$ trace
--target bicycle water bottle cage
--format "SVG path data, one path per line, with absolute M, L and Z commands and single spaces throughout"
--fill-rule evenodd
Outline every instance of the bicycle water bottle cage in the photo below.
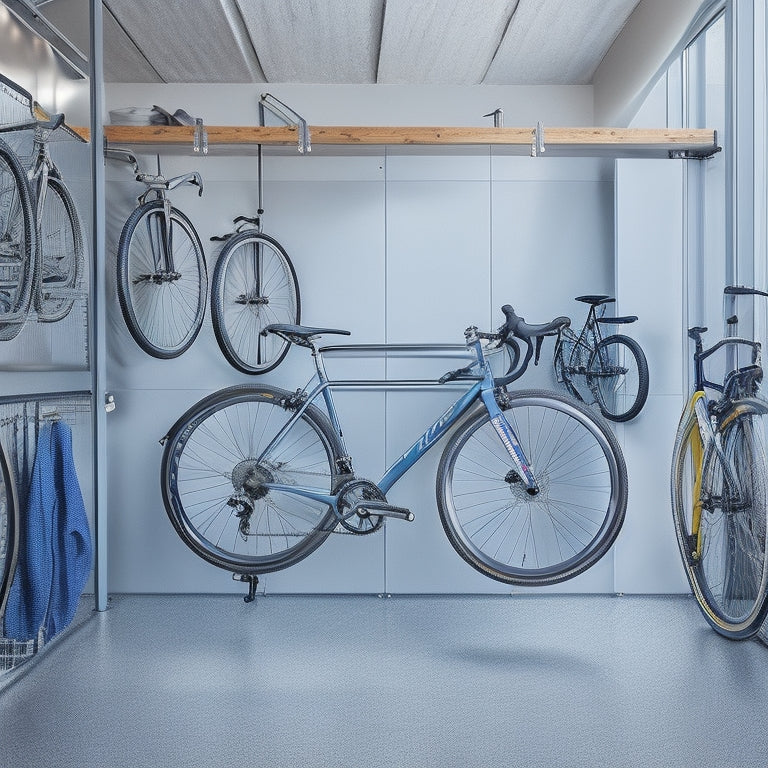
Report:
M 605 295 L 583 295 L 575 298 L 575 300 L 595 306 L 615 302 L 615 298 Z

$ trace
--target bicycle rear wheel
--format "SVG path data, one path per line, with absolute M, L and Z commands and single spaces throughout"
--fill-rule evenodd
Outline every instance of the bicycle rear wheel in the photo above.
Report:
M 10 340 L 17 336 L 26 321 L 30 303 L 34 272 L 34 257 L 36 245 L 36 237 L 32 199 L 25 172 L 15 154 L 7 144 L 0 139 L 0 340 Z
M 84 260 L 84 240 L 77 210 L 68 189 L 59 178 L 49 177 L 41 219 L 39 223 L 39 246 L 41 250 L 42 273 L 39 277 L 40 289 L 34 299 L 39 321 L 54 322 L 63 319 L 70 311 L 74 303 Z
M 199 333 L 204 318 L 208 281 L 203 249 L 197 233 L 188 218 L 176 208 L 170 209 L 170 232 L 167 237 L 171 252 L 166 252 L 166 229 L 163 200 L 154 200 L 137 207 L 125 223 L 119 242 L 117 265 L 117 288 L 120 305 L 127 326 L 136 343 L 149 355 L 162 359 L 177 357 L 189 348 Z
M 10 586 L 14 576 L 18 553 L 19 541 L 19 511 L 14 474 L 4 447 L 0 443 L 0 634 L 2 634 L 2 622 L 8 597 Z
M 638 415 L 646 402 L 649 390 L 649 374 L 647 361 L 640 345 L 632 338 L 617 334 L 605 338 L 596 347 L 589 361 L 587 375 L 587 382 L 594 395 L 601 412 L 606 418 L 616 422 L 629 421 Z
M 265 449 L 294 413 L 284 405 L 291 394 L 277 388 L 240 385 L 217 392 L 190 408 L 171 429 L 165 445 L 161 473 L 162 494 L 167 513 L 177 533 L 196 554 L 216 566 L 238 573 L 260 574 L 287 568 L 312 553 L 330 534 L 337 520 L 330 506 L 293 493 L 282 493 L 261 487 L 267 482 L 303 486 L 329 493 L 337 486 L 337 460 L 344 452 L 326 417 L 312 405 L 291 427 L 284 440 L 263 456 Z
M 517 436 L 541 489 L 534 497 L 523 488 L 508 453 L 483 409 L 462 425 L 444 450 L 437 474 L 437 502 L 444 529 L 453 547 L 470 565 L 491 578 L 511 584 L 539 586 L 568 580 L 595 564 L 609 549 L 622 527 L 627 501 L 627 474 L 621 450 L 609 427 L 597 419 L 587 408 L 566 397 L 544 391 L 521 391 L 511 394 L 504 414 Z
M 724 417 L 721 437 L 722 455 L 711 446 L 703 450 L 696 420 L 689 417 L 680 424 L 673 456 L 672 503 L 676 533 L 685 572 L 695 598 L 706 619 L 717 632 L 733 639 L 746 639 L 758 631 L 768 611 L 768 538 L 766 532 L 768 507 L 768 407 L 759 400 L 749 399 L 734 403 L 733 418 Z M 695 507 L 700 505 L 700 522 L 697 529 L 694 516 Z
M 298 283 L 293 265 L 286 252 L 275 239 L 255 231 L 244 231 L 228 240 L 220 255 L 214 271 L 211 302 L 212 321 L 216 339 L 227 361 L 236 369 L 247 374 L 263 374 L 273 369 L 284 359 L 289 347 L 288 342 L 274 334 L 262 336 L 261 332 L 265 326 L 273 323 L 296 324 L 300 322 L 300 299 Z

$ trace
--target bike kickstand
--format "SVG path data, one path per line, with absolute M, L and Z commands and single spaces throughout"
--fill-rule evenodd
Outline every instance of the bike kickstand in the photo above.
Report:
M 259 581 L 258 576 L 254 574 L 233 574 L 232 578 L 237 581 L 248 582 L 248 594 L 243 598 L 246 603 L 255 602 L 256 591 Z

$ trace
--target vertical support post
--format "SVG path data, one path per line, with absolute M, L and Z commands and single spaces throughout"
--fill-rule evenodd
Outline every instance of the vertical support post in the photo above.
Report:
M 104 108 L 102 6 L 101 0 L 89 0 L 90 28 L 90 93 L 92 182 L 93 254 L 90 273 L 90 287 L 89 338 L 92 402 L 95 541 L 95 571 L 94 576 L 95 606 L 98 611 L 106 611 L 108 598 L 107 567 L 107 492 L 105 454 L 106 438 L 106 346 L 104 336 L 106 325 L 105 298 L 105 169 L 103 127 Z

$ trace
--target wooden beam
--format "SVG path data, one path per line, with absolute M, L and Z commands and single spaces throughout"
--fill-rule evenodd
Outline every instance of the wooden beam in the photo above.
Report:
M 475 145 L 532 146 L 536 139 L 536 128 L 496 127 L 413 127 L 309 126 L 311 142 L 316 145 L 443 145 L 450 146 Z M 564 151 L 568 148 L 611 148 L 690 149 L 696 151 L 717 150 L 716 132 L 709 129 L 630 129 L 587 127 L 580 128 L 544 127 L 541 139 L 545 151 L 548 146 Z M 205 126 L 209 145 L 291 145 L 299 143 L 297 126 L 261 127 Z M 109 125 L 104 128 L 106 139 L 112 144 L 193 145 L 195 126 L 129 126 Z

